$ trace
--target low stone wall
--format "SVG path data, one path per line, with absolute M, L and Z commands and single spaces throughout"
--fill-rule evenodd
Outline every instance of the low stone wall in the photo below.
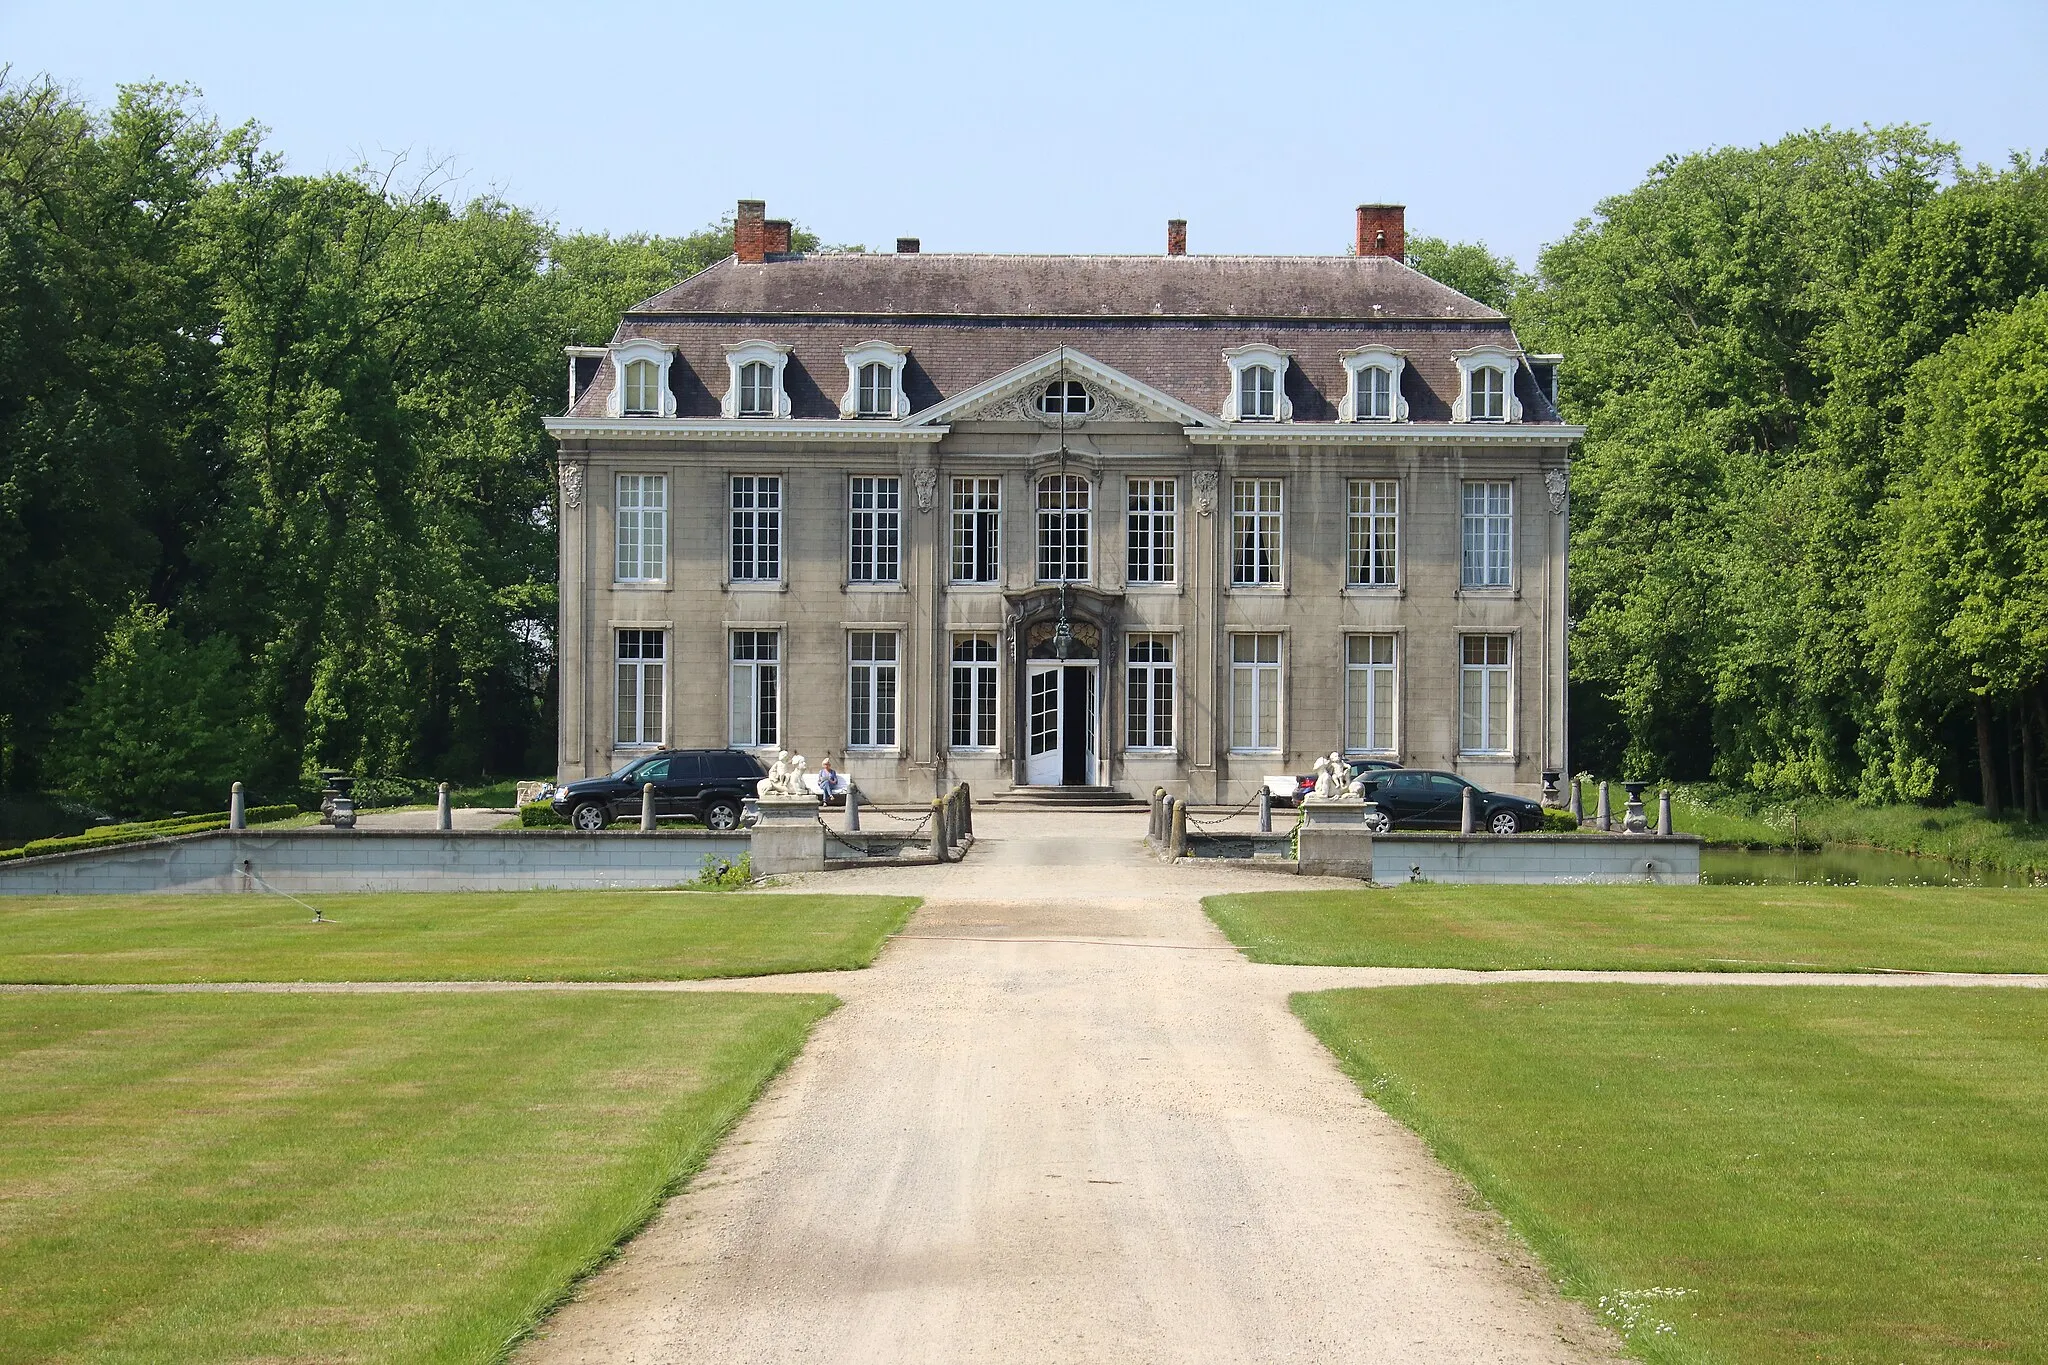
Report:
M 558 830 L 441 832 L 437 831 L 300 829 L 281 831 L 224 831 L 0 863 L 0 894 L 220 893 L 256 889 L 249 873 L 286 892 L 590 890 L 670 887 L 696 880 L 706 855 L 733 862 L 750 852 L 749 834 L 670 829 L 654 833 L 582 833 Z
M 1373 876 L 1381 885 L 1413 880 L 1452 883 L 1547 883 L 1654 882 L 1672 884 L 1698 884 L 1703 840 L 1692 835 L 1526 834 L 1507 836 L 1393 832 L 1373 837 Z

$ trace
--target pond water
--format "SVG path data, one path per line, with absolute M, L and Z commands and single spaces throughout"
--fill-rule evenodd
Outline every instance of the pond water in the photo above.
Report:
M 1756 851 L 1708 848 L 1702 851 L 1702 881 L 1711 884 L 1779 884 L 1810 883 L 1851 885 L 1978 886 L 2018 887 L 2037 884 L 2028 872 L 1964 866 L 1943 859 L 1831 844 L 1818 851 Z

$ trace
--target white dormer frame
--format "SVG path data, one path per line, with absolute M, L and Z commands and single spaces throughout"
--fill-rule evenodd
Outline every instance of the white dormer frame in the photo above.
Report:
M 1229 392 L 1221 415 L 1226 421 L 1283 422 L 1292 421 L 1292 407 L 1286 393 L 1286 380 L 1290 359 L 1289 352 L 1259 342 L 1226 350 L 1223 354 L 1230 370 Z M 1262 365 L 1271 368 L 1275 379 L 1275 411 L 1272 417 L 1244 417 L 1240 411 L 1244 373 L 1249 368 Z
M 1502 346 L 1481 346 L 1452 352 L 1460 373 L 1459 393 L 1452 406 L 1452 423 L 1467 423 L 1475 421 L 1470 414 L 1473 374 L 1488 367 L 1502 372 L 1505 413 L 1501 419 L 1481 419 L 1490 424 L 1496 420 L 1511 423 L 1520 422 L 1523 417 L 1522 406 L 1516 394 L 1516 379 L 1522 352 Z
M 646 339 L 634 339 L 621 342 L 609 348 L 609 356 L 614 371 L 612 391 L 607 401 L 607 415 L 615 417 L 627 416 L 625 409 L 627 367 L 634 362 L 651 361 L 657 365 L 660 411 L 653 413 L 635 413 L 630 415 L 669 418 L 676 416 L 676 401 L 670 386 L 670 366 L 675 354 L 674 347 Z
M 903 376 L 908 354 L 907 348 L 879 340 L 871 340 L 843 350 L 848 372 L 847 388 L 839 403 L 840 416 L 849 419 L 865 417 L 869 420 L 884 418 L 900 420 L 909 416 L 909 408 L 903 385 Z M 861 415 L 859 407 L 860 371 L 869 364 L 882 364 L 888 367 L 891 378 L 891 398 L 887 412 Z
M 1402 392 L 1402 382 L 1406 361 L 1406 352 L 1374 344 L 1342 351 L 1338 354 L 1347 374 L 1347 391 L 1339 406 L 1339 421 L 1404 422 L 1409 421 L 1409 406 Z M 1388 417 L 1360 416 L 1362 373 L 1370 368 L 1388 372 L 1392 413 Z
M 792 412 L 784 375 L 792 346 L 763 340 L 750 340 L 725 347 L 728 364 L 728 384 L 722 403 L 722 415 L 729 419 L 740 419 L 740 376 L 743 365 L 759 362 L 770 366 L 774 391 L 773 411 L 744 414 L 748 419 L 771 420 L 788 420 Z

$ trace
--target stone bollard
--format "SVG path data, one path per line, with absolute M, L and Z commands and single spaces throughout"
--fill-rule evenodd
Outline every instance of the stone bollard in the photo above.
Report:
M 440 831 L 452 831 L 452 812 L 450 786 L 447 782 L 441 782 L 438 787 L 436 829 Z
M 973 836 L 972 797 L 970 787 L 964 782 L 959 785 L 961 827 L 960 832 L 963 839 Z
M 1468 786 L 1463 788 L 1461 803 L 1460 834 L 1471 835 L 1476 831 L 1474 788 Z
M 1175 799 L 1172 805 L 1168 847 L 1169 856 L 1175 859 L 1185 856 L 1187 831 L 1187 813 L 1185 803 Z
M 657 829 L 655 807 L 655 788 L 652 782 L 643 783 L 640 829 L 642 833 L 652 833 Z
M 1148 829 L 1148 838 L 1155 850 L 1164 845 L 1165 837 L 1165 815 L 1167 794 L 1164 788 L 1155 786 L 1152 793 L 1150 803 L 1150 821 Z
M 1658 813 L 1656 832 L 1660 835 L 1668 836 L 1674 833 L 1671 792 L 1667 789 L 1662 789 L 1659 794 Z
M 239 781 L 232 783 L 229 812 L 229 830 L 246 830 L 246 810 L 243 784 Z
M 859 832 L 861 828 L 860 819 L 860 795 L 856 787 L 849 785 L 846 800 L 846 809 L 847 813 L 846 828 L 848 832 Z
M 1271 790 L 1262 786 L 1259 796 L 1259 816 L 1258 831 L 1263 834 L 1272 832 L 1272 817 Z
M 1610 784 L 1604 780 L 1598 784 L 1596 812 L 1594 819 L 1595 827 L 1602 832 L 1613 832 L 1613 823 L 1610 796 Z
M 930 850 L 941 863 L 951 861 L 949 832 L 947 828 L 945 797 L 932 800 L 930 817 L 932 825 L 930 840 Z
M 1581 779 L 1575 775 L 1572 779 L 1569 807 L 1570 812 L 1580 824 L 1584 823 L 1584 811 Z

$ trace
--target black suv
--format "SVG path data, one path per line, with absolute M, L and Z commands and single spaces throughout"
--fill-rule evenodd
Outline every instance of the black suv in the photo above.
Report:
M 1504 836 L 1542 827 L 1542 808 L 1538 802 L 1509 794 L 1487 791 L 1454 774 L 1439 771 L 1403 770 L 1364 773 L 1363 795 L 1375 808 L 1367 813 L 1367 823 L 1375 833 L 1395 828 L 1461 828 L 1464 790 L 1473 790 L 1475 828 Z
M 767 775 L 757 759 L 742 750 L 666 750 L 633 761 L 608 776 L 575 781 L 557 790 L 550 807 L 578 830 L 598 831 L 615 819 L 637 818 L 641 810 L 644 784 L 653 783 L 657 819 L 695 818 L 712 830 L 732 830 L 739 826 L 743 799 L 755 796 L 758 782 Z

